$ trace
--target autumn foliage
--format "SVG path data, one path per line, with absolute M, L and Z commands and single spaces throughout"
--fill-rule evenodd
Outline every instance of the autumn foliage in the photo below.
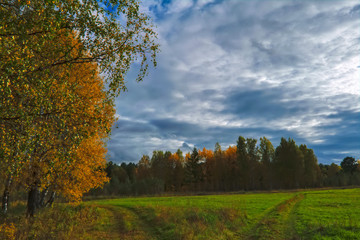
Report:
M 67 1 L 63 0 L 47 1 L 34 0 L 28 1 L 7 0 L 0 2 L 0 101 L 1 108 L 0 117 L 0 177 L 4 180 L 2 204 L 3 214 L 7 211 L 11 191 L 16 187 L 28 191 L 28 215 L 32 216 L 37 208 L 51 204 L 56 193 L 70 200 L 79 200 L 84 192 L 102 185 L 107 179 L 105 172 L 105 142 L 109 135 L 114 121 L 114 99 L 125 87 L 125 76 L 133 62 L 140 60 L 139 81 L 146 75 L 149 59 L 156 65 L 155 57 L 159 46 L 154 42 L 156 35 L 147 15 L 140 12 L 138 2 L 133 0 L 115 1 Z M 126 23 L 117 20 L 120 16 Z
M 44 89 L 32 84 L 21 84 L 17 81 L 11 84 L 11 95 L 10 106 L 18 106 L 17 115 L 6 121 L 2 128 L 4 137 L 3 158 L 7 160 L 7 171 L 9 176 L 30 191 L 44 191 L 44 198 L 49 191 L 58 193 L 71 200 L 79 200 L 84 192 L 101 185 L 107 179 L 104 172 L 106 151 L 104 141 L 110 132 L 114 119 L 114 110 L 113 101 L 105 91 L 103 80 L 99 76 L 96 63 L 83 63 L 75 65 L 58 65 L 39 78 L 43 79 Z M 67 41 L 73 42 L 77 41 L 70 35 L 60 35 L 57 44 L 65 45 Z M 70 54 L 75 54 L 80 46 L 76 42 L 71 44 L 73 48 Z M 5 129 L 5 124 L 9 126 L 10 132 Z

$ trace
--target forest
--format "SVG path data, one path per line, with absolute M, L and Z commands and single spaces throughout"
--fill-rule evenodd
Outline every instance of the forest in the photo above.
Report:
M 176 152 L 153 151 L 152 157 L 145 155 L 136 163 L 123 163 L 119 165 L 112 162 L 107 162 L 106 173 L 110 180 L 103 188 L 91 190 L 87 195 L 97 196 L 116 195 L 139 195 L 160 194 L 166 192 L 174 193 L 179 192 L 217 192 L 289 189 L 300 189 L 324 187 L 338 187 L 356 185 L 360 185 L 360 163 L 352 157 L 346 157 L 341 161 L 340 166 L 334 163 L 329 165 L 318 163 L 317 158 L 313 150 L 302 144 L 298 146 L 293 139 L 281 138 L 280 144 L 275 148 L 266 137 L 261 137 L 258 145 L 256 139 L 239 136 L 236 146 L 230 146 L 223 151 L 217 142 L 214 151 L 206 148 L 200 149 L 195 148 L 184 156 L 180 149 Z

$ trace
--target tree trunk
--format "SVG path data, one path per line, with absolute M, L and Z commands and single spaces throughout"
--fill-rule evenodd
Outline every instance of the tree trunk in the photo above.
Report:
M 39 206 L 40 208 L 45 207 L 45 199 L 49 191 L 48 192 L 48 188 L 46 188 L 41 192 L 40 197 Z
M 8 209 L 9 205 L 10 186 L 11 186 L 12 181 L 13 177 L 12 174 L 10 174 L 6 181 L 2 199 L 2 212 L 4 215 L 7 214 Z
M 39 200 L 40 195 L 37 182 L 31 188 L 28 194 L 27 211 L 26 217 L 33 217 L 37 208 L 39 207 Z
M 47 206 L 51 207 L 55 199 L 56 193 L 57 192 L 53 191 L 50 196 L 49 200 L 46 202 L 45 207 L 47 207 Z

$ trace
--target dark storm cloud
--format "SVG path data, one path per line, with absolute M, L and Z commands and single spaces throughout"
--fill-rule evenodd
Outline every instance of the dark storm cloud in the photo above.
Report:
M 277 119 L 282 117 L 288 114 L 292 114 L 295 112 L 301 111 L 301 106 L 292 106 L 288 103 L 283 103 L 279 100 L 283 99 L 283 93 L 284 89 L 277 87 L 278 88 L 273 88 L 258 90 L 251 90 L 239 89 L 239 90 L 230 92 L 224 102 L 224 104 L 226 107 L 223 111 L 223 113 L 230 113 L 242 117 L 259 117 L 263 119 Z
M 150 123 L 158 129 L 158 131 L 169 134 L 172 134 L 178 136 L 184 136 L 182 137 L 189 136 L 195 136 L 200 134 L 204 132 L 205 129 L 199 125 L 183 122 L 178 121 L 173 119 L 155 119 L 150 121 Z
M 136 122 L 129 120 L 118 120 L 115 125 L 115 126 L 112 131 L 112 135 L 115 136 L 121 134 L 141 133 L 145 133 L 154 132 L 156 131 L 156 128 L 150 124 L 149 124 L 145 122 Z
M 342 124 L 333 124 L 322 127 L 321 130 L 325 133 L 336 133 L 334 134 L 329 134 L 326 139 L 326 142 L 313 146 L 317 150 L 317 154 L 320 161 L 325 163 L 338 162 L 347 156 L 351 156 L 358 157 L 360 154 L 360 144 L 359 146 L 360 138 L 360 112 L 344 111 L 329 116 L 329 119 L 333 119 L 338 120 Z

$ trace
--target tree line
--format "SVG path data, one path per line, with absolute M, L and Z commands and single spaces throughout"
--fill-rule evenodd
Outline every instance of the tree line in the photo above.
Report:
M 293 139 L 282 138 L 278 147 L 274 148 L 270 140 L 265 137 L 260 138 L 259 143 L 254 139 L 240 136 L 237 141 L 237 145 L 231 146 L 224 150 L 216 142 L 214 150 L 203 148 L 202 150 L 195 148 L 184 156 L 180 149 L 173 153 L 169 151 L 153 151 L 152 157 L 144 154 L 138 163 L 122 163 L 118 165 L 112 162 L 107 163 L 106 171 L 110 181 L 101 188 L 90 191 L 89 195 L 130 195 L 157 194 L 165 192 L 187 192 L 192 191 L 196 192 L 207 191 L 241 191 L 308 188 L 323 187 L 331 187 L 355 185 L 360 185 L 360 163 L 352 157 L 345 157 L 340 165 L 333 163 L 329 165 L 319 164 L 313 150 L 302 144 L 298 146 Z

